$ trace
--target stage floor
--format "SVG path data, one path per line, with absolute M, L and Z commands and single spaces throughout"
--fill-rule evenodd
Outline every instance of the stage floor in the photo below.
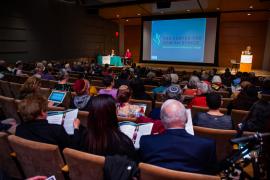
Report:
M 172 66 L 174 67 L 176 71 L 184 71 L 184 70 L 188 72 L 192 72 L 196 70 L 197 71 L 206 70 L 210 70 L 214 68 L 218 69 L 219 74 L 220 73 L 223 73 L 225 71 L 226 67 L 222 67 L 208 66 L 199 66 L 181 65 L 167 64 L 163 64 L 145 63 L 136 63 L 137 66 L 146 67 L 150 68 L 166 70 L 168 67 Z M 253 70 L 252 68 L 252 72 L 253 72 L 258 76 L 270 77 L 270 71 L 260 70 Z M 232 72 L 234 75 L 236 72 L 235 68 Z

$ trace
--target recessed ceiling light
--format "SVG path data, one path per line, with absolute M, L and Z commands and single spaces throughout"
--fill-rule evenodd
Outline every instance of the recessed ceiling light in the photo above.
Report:
M 162 11 L 159 12 L 162 14 L 164 14 L 164 12 Z
M 118 14 L 115 16 L 118 18 L 121 16 Z
M 138 13 L 137 12 L 137 16 L 140 16 L 142 14 Z
M 249 13 L 246 15 L 250 16 L 253 14 Z
M 218 7 L 215 9 L 218 11 L 221 9 Z
M 130 20 L 126 19 L 126 23 L 127 22 Z
M 191 10 L 190 9 L 186 9 L 186 12 L 190 12 Z
M 248 7 L 251 9 L 253 9 L 253 6 L 251 5 Z

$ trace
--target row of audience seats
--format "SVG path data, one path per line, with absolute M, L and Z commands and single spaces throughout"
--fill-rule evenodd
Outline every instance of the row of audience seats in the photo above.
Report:
M 4 169 L 7 173 L 12 175 L 15 178 L 19 178 L 32 177 L 38 175 L 50 176 L 54 174 L 57 180 L 66 179 L 97 180 L 103 179 L 103 172 L 105 160 L 104 157 L 82 152 L 67 148 L 61 152 L 56 145 L 42 143 L 31 141 L 12 135 L 9 136 L 4 133 L 0 133 L 0 143 L 1 147 L 0 152 L 0 168 Z M 177 171 L 166 169 L 143 163 L 139 163 L 140 175 L 140 179 L 143 180 L 189 180 L 202 180 L 206 179 L 211 180 L 216 180 L 221 178 L 218 176 L 213 176 Z

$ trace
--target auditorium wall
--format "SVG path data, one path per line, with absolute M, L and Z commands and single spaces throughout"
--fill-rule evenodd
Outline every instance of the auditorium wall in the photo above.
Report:
M 30 61 L 44 59 L 61 59 L 81 57 L 94 57 L 99 52 L 108 54 L 111 48 L 118 50 L 118 41 L 115 37 L 115 33 L 118 29 L 118 25 L 110 21 L 101 18 L 86 11 L 85 8 L 77 5 L 57 0 L 29 0 L 25 1 L 19 0 L 0 1 L 0 59 L 4 59 L 10 62 L 18 60 Z
M 240 60 L 241 52 L 248 45 L 252 45 L 252 51 L 254 55 L 253 66 L 254 69 L 261 69 L 263 65 L 264 54 L 265 46 L 265 42 L 267 31 L 267 21 L 239 21 L 235 20 L 231 21 L 227 21 L 221 19 L 219 35 L 219 66 L 224 67 L 231 67 L 230 60 L 233 59 Z M 140 53 L 141 28 L 140 24 L 135 26 L 125 26 L 125 49 L 129 48 L 132 50 L 135 62 L 138 62 Z

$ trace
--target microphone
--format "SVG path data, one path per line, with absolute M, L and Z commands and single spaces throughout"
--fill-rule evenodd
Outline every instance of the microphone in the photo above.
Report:
M 260 140 L 260 139 L 265 137 L 270 136 L 270 133 L 256 133 L 253 135 L 244 137 L 236 138 L 230 140 L 231 142 L 236 144 L 249 142 L 250 141 L 256 141 Z

